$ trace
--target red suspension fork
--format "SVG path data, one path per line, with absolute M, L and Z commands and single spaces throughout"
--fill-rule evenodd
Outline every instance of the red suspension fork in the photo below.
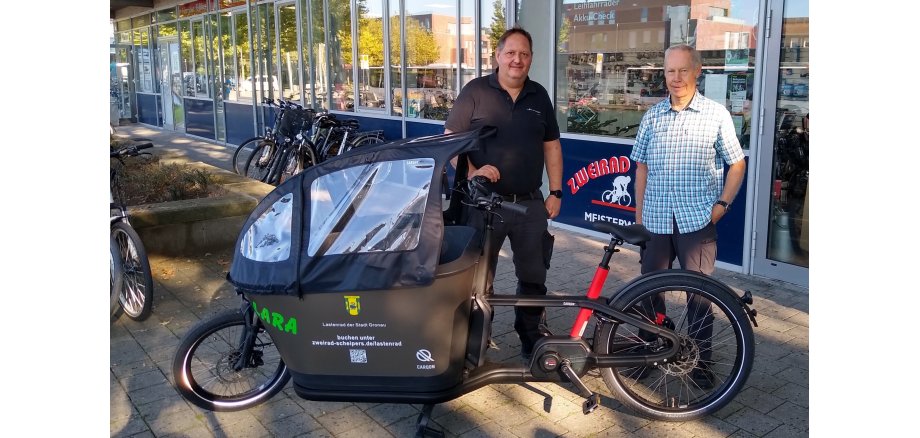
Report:
M 594 276 L 589 286 L 587 297 L 593 300 L 600 297 L 603 286 L 609 273 L 609 263 L 610 259 L 614 253 L 620 251 L 615 247 L 623 243 L 620 239 L 612 238 L 609 246 L 604 247 L 605 252 L 601 262 L 598 266 Z M 569 334 L 573 339 L 582 337 L 586 328 L 588 321 L 593 314 L 592 310 L 585 308 L 581 308 L 577 316 L 577 318 Z

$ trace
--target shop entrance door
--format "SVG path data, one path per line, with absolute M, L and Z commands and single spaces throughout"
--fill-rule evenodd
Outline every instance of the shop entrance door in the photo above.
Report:
M 765 70 L 761 145 L 758 157 L 755 233 L 752 269 L 754 274 L 783 280 L 802 285 L 808 286 L 809 250 L 809 27 L 808 0 L 774 0 L 769 7 L 773 9 L 771 28 L 766 44 L 766 66 L 774 66 Z
M 163 127 L 170 130 L 184 131 L 184 113 L 183 100 L 181 92 L 182 88 L 180 57 L 180 49 L 178 39 L 174 38 L 164 38 L 158 40 L 158 69 L 160 73 L 160 91 L 163 120 Z

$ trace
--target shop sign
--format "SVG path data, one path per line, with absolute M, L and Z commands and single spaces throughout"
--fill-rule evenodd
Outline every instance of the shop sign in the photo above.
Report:
M 565 194 L 557 221 L 588 229 L 592 229 L 591 222 L 605 221 L 623 225 L 635 223 L 635 198 L 634 194 L 635 174 L 635 163 L 628 158 L 632 147 L 628 145 L 605 145 L 601 147 L 596 143 L 570 139 L 566 139 L 564 149 L 563 190 Z
M 213 0 L 220 5 L 216 5 L 220 8 L 218 9 L 226 9 L 246 4 L 246 0 Z
M 188 3 L 181 5 L 179 5 L 178 9 L 179 17 L 183 18 L 185 17 L 189 17 L 206 13 L 208 10 L 208 0 L 196 0 L 196 1 Z

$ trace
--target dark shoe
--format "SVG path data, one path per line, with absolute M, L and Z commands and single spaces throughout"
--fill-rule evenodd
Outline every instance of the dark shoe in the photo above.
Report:
M 712 389 L 715 385 L 715 376 L 706 364 L 700 364 L 698 368 L 694 369 L 690 374 L 691 379 L 700 389 Z

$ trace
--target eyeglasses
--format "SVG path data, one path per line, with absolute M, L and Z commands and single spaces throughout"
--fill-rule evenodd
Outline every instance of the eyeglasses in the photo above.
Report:
M 520 58 L 525 60 L 531 58 L 532 53 L 527 51 L 519 51 L 507 50 L 509 51 L 501 52 L 501 56 L 508 59 L 513 59 L 520 56 Z

